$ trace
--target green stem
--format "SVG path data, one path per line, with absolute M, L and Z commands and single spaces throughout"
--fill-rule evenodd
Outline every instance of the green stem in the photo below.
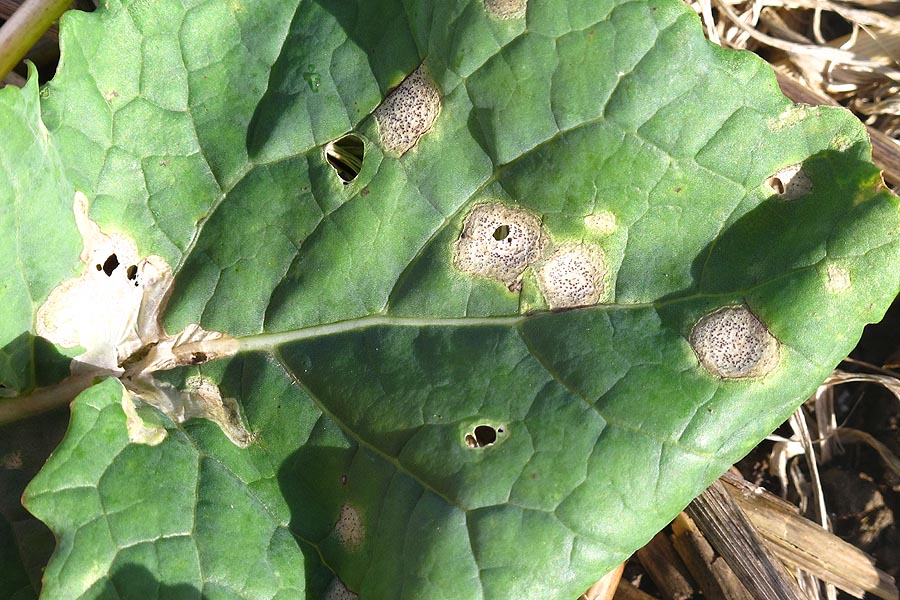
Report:
M 0 399 L 0 426 L 4 425 L 43 413 L 67 405 L 80 393 L 92 385 L 94 381 L 94 375 L 73 375 L 54 385 L 36 389 L 29 394 L 8 399 Z
M 456 327 L 495 326 L 502 327 L 517 326 L 525 320 L 525 316 L 491 317 L 434 318 L 399 317 L 376 315 L 351 320 L 322 325 L 313 326 L 285 332 L 258 334 L 236 339 L 242 351 L 270 351 L 281 345 L 313 338 L 363 330 L 367 328 L 381 326 L 408 327 Z M 226 342 L 213 341 L 213 344 Z M 233 343 L 232 339 L 226 343 Z
M 0 79 L 6 76 L 18 63 L 54 22 L 58 20 L 70 4 L 72 0 L 26 0 L 0 29 Z

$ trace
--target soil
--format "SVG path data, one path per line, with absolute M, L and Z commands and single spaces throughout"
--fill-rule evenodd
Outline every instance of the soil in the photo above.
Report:
M 873 556 L 880 568 L 900 581 L 900 530 L 896 521 L 900 515 L 900 475 L 889 468 L 874 449 L 864 443 L 842 445 L 829 462 L 819 466 L 828 517 L 836 534 Z M 900 457 L 900 400 L 882 386 L 869 383 L 851 383 L 835 387 L 835 409 L 838 425 L 867 432 Z M 900 347 L 900 301 L 895 301 L 881 322 L 867 327 L 851 357 L 878 367 L 887 367 L 898 362 Z M 745 478 L 777 494 L 783 494 L 780 481 L 768 473 L 771 442 L 763 442 L 737 466 Z M 851 372 L 874 372 L 859 365 L 845 361 L 839 368 Z M 809 476 L 803 458 L 794 458 L 808 482 Z M 799 504 L 798 494 L 793 487 L 787 491 L 787 499 Z M 791 437 L 791 428 L 784 426 L 775 432 L 785 437 Z M 845 594 L 839 598 L 852 598 Z

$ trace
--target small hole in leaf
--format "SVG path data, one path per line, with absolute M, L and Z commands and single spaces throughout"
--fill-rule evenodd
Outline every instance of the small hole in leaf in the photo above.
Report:
M 114 271 L 120 264 L 117 257 L 115 253 L 112 253 L 107 259 L 104 263 L 102 267 L 103 272 L 108 276 L 111 276 Z
M 466 443 L 469 448 L 476 448 L 478 447 L 478 443 L 474 435 L 470 434 L 466 434 L 465 439 Z
M 502 225 L 497 227 L 493 233 L 493 238 L 498 241 L 501 241 L 505 239 L 509 236 L 509 225 Z
M 334 170 L 345 185 L 353 181 L 361 170 L 364 156 L 364 144 L 361 138 L 351 134 L 342 137 L 327 144 L 325 148 L 325 159 Z
M 207 354 L 203 352 L 193 352 L 190 357 L 190 363 L 195 365 L 201 364 L 207 362 L 208 358 Z
M 97 271 L 101 271 L 103 270 L 103 266 L 100 264 L 96 264 L 96 269 Z
M 781 168 L 766 179 L 766 184 L 770 190 L 779 196 L 784 200 L 790 201 L 799 199 L 809 194 L 813 188 L 813 183 L 803 167 L 801 162 Z
M 770 177 L 767 181 L 768 186 L 774 190 L 778 194 L 784 194 L 785 190 L 785 186 L 783 182 L 777 177 Z
M 136 265 L 132 265 L 127 268 L 126 273 L 127 279 L 131 280 L 135 280 L 135 279 L 137 275 L 137 267 Z

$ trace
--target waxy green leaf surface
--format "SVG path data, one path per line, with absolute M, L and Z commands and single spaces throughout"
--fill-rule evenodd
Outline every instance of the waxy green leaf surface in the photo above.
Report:
M 2 385 L 21 392 L 48 383 L 35 374 L 34 313 L 57 284 L 78 274 L 81 243 L 71 211 L 74 189 L 85 192 L 100 228 L 134 238 L 142 255 L 160 254 L 175 270 L 175 287 L 163 320 L 169 334 L 194 323 L 241 338 L 238 356 L 164 374 L 175 386 L 199 372 L 240 403 L 253 443 L 241 450 L 205 419 L 178 425 L 146 408 L 143 415 L 169 429 L 157 447 L 129 443 L 121 384 L 112 377 L 75 400 L 69 433 L 25 495 L 25 504 L 60 540 L 43 578 L 46 598 L 341 598 L 572 599 L 643 544 L 710 482 L 782 422 L 852 348 L 865 323 L 878 319 L 898 290 L 898 202 L 881 187 L 862 125 L 843 110 L 794 107 L 780 94 L 770 67 L 750 54 L 724 51 L 704 41 L 696 15 L 676 0 L 531 2 L 524 17 L 495 18 L 481 1 L 320 0 L 292 1 L 113 1 L 93 15 L 70 13 L 62 20 L 63 59 L 57 76 L 38 95 L 37 84 L 0 93 L 0 117 L 10 139 L 1 146 Z M 503 206 L 506 222 L 493 233 L 498 244 L 518 231 L 515 215 L 531 215 L 541 225 L 538 257 L 509 277 L 473 275 L 455 256 L 468 219 L 479 205 Z M 725 379 L 699 359 L 691 332 L 703 316 L 734 306 L 771 337 L 765 367 Z M 441 97 L 433 125 L 406 151 L 382 145 L 378 104 L 420 66 Z M 325 145 L 350 132 L 362 139 L 366 150 L 360 174 L 346 186 L 325 159 Z M 546 285 L 575 289 L 594 268 L 588 305 L 561 311 Z M 803 180 L 792 185 L 782 169 L 799 164 Z M 568 265 L 580 265 L 571 279 L 552 279 Z

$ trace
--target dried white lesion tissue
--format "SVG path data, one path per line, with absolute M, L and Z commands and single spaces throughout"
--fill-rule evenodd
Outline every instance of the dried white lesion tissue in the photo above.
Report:
M 89 216 L 89 201 L 82 192 L 76 192 L 74 199 L 75 222 L 84 242 L 80 258 L 83 264 L 81 276 L 68 279 L 55 288 L 37 312 L 35 326 L 36 334 L 64 348 L 81 347 L 85 351 L 72 360 L 72 373 L 117 377 L 125 387 L 123 403 L 130 439 L 134 442 L 156 445 L 165 439 L 165 428 L 144 424 L 135 408 L 138 400 L 155 407 L 178 424 L 196 416 L 215 421 L 235 444 L 245 448 L 251 441 L 251 436 L 242 423 L 234 400 L 222 398 L 217 386 L 211 380 L 188 380 L 186 389 L 180 390 L 153 377 L 153 372 L 234 355 L 239 347 L 237 341 L 223 333 L 203 330 L 199 325 L 191 324 L 178 334 L 168 335 L 162 326 L 161 318 L 174 281 L 172 269 L 162 257 L 154 255 L 141 258 L 135 242 L 125 234 L 104 232 Z

